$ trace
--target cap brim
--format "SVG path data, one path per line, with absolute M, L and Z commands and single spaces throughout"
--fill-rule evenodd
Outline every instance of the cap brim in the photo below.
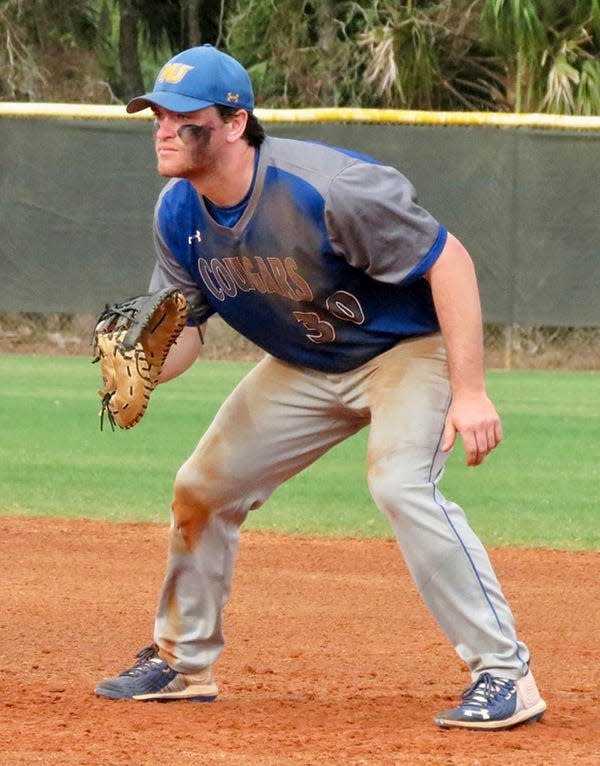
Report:
M 184 113 L 193 112 L 213 105 L 213 102 L 200 100 L 167 91 L 150 93 L 134 98 L 127 103 L 126 108 L 127 113 L 135 113 L 147 108 L 154 106 L 158 106 L 172 112 Z

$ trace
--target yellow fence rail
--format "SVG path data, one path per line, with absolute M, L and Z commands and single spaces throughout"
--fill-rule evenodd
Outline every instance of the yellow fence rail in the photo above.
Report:
M 265 123 L 321 123 L 330 122 L 449 126 L 477 126 L 501 128 L 506 127 L 590 131 L 600 131 L 600 116 L 576 116 L 535 113 L 461 112 L 383 109 L 349 108 L 258 109 L 254 110 L 258 119 Z M 151 120 L 151 114 L 146 112 L 128 115 L 123 105 L 68 104 L 56 103 L 0 102 L 0 117 L 17 118 L 39 118 L 109 120 Z

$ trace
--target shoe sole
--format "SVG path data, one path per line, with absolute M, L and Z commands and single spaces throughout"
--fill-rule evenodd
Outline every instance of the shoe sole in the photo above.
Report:
M 182 701 L 202 703 L 216 702 L 217 695 L 196 695 L 192 696 L 185 694 L 172 694 L 166 694 L 158 695 L 154 694 L 140 695 L 136 695 L 130 698 L 135 701 L 150 702 L 163 702 L 165 703 L 177 701 Z
M 159 692 L 137 695 L 135 695 L 131 698 L 136 701 L 163 701 L 165 702 L 181 700 L 195 702 L 213 702 L 217 699 L 218 693 L 216 686 L 212 685 L 200 686 L 202 685 L 191 685 L 182 690 L 170 692 Z
M 164 703 L 182 701 L 200 703 L 211 703 L 216 701 L 217 696 L 208 696 L 204 695 L 194 696 L 181 695 L 177 696 L 172 694 L 170 695 L 162 695 L 158 696 L 154 695 L 136 695 L 131 698 L 129 698 L 135 701 Z
M 204 688 L 190 687 L 178 692 L 162 693 L 158 692 L 146 694 L 129 696 L 125 696 L 120 692 L 108 689 L 98 688 L 95 691 L 96 696 L 114 700 L 137 701 L 162 701 L 166 702 L 173 701 L 182 700 L 194 702 L 214 702 L 218 696 L 218 690 L 214 687 L 209 686 Z
M 108 689 L 100 688 L 96 688 L 94 693 L 98 697 L 115 700 L 124 700 L 131 699 L 131 697 L 123 696 L 122 692 L 115 691 Z
M 521 724 L 527 724 L 537 722 L 541 720 L 546 710 L 546 703 L 541 699 L 537 704 L 533 706 L 521 711 L 510 718 L 502 720 L 474 721 L 472 720 L 456 720 L 444 718 L 434 718 L 434 722 L 438 727 L 447 729 L 454 728 L 458 728 L 478 730 L 497 730 L 509 729 Z

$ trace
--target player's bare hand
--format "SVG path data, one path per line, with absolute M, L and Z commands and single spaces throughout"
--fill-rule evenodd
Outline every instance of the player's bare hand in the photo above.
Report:
M 447 415 L 442 447 L 442 451 L 449 451 L 454 445 L 457 433 L 461 434 L 465 452 L 467 465 L 474 466 L 481 464 L 486 456 L 502 441 L 502 425 L 498 414 L 493 404 L 485 393 L 467 393 L 455 395 L 452 402 Z

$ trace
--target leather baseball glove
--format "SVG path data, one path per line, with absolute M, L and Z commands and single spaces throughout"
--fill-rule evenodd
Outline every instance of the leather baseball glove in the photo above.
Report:
M 115 424 L 126 430 L 137 424 L 146 411 L 150 396 L 156 385 L 168 352 L 185 325 L 188 317 L 188 306 L 183 293 L 176 288 L 168 287 L 153 294 L 138 296 L 124 302 L 106 306 L 99 318 L 93 333 L 93 362 L 99 362 L 104 386 L 98 393 L 102 401 L 102 406 L 99 414 L 101 431 L 105 415 L 114 431 Z

